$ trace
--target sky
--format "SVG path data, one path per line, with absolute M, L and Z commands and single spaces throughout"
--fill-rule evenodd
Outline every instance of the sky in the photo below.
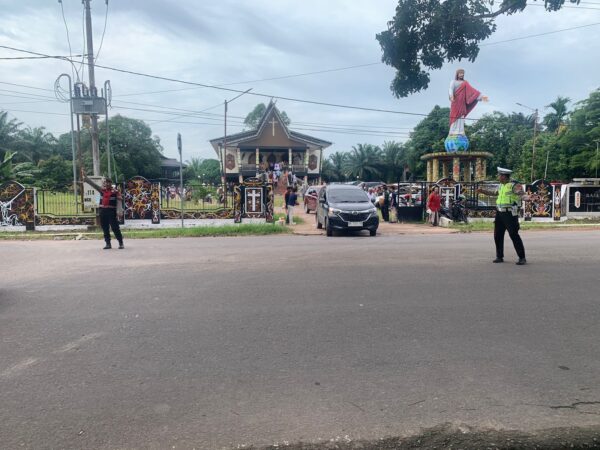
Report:
M 267 97 L 246 94 L 229 103 L 227 134 L 243 131 L 243 118 L 260 102 L 268 103 L 271 95 L 292 120 L 291 128 L 334 143 L 325 152 L 347 151 L 359 142 L 380 145 L 385 141 L 405 141 L 421 116 L 367 111 L 303 103 L 276 97 L 425 114 L 436 105 L 449 106 L 447 90 L 456 68 L 466 68 L 466 79 L 491 100 L 478 105 L 469 117 L 476 118 L 493 111 L 532 113 L 517 102 L 548 113 L 544 107 L 561 95 L 580 102 L 600 85 L 600 0 L 588 0 L 557 12 L 548 12 L 536 1 L 522 13 L 497 19 L 497 32 L 484 42 L 476 62 L 453 62 L 432 73 L 429 89 L 402 99 L 395 98 L 389 88 L 395 70 L 381 63 L 381 49 L 375 38 L 393 17 L 397 0 L 255 0 L 251 1 L 161 0 L 110 0 L 107 7 L 104 0 L 92 0 L 94 51 L 99 65 L 192 82 L 263 94 Z M 217 157 L 208 140 L 224 135 L 223 102 L 239 95 L 235 92 L 193 86 L 97 68 L 95 74 L 97 87 L 110 79 L 113 95 L 109 116 L 119 114 L 145 121 L 160 140 L 166 156 L 177 157 L 176 135 L 183 134 L 183 159 Z M 43 126 L 55 135 L 70 131 L 69 105 L 55 100 L 54 84 L 59 75 L 65 72 L 88 82 L 87 66 L 50 59 L 22 60 L 4 59 L 28 55 L 0 48 L 0 108 L 29 127 Z M 52 55 L 84 54 L 82 0 L 63 0 L 64 20 L 58 0 L 0 0 L 0 45 Z M 596 23 L 596 25 L 537 37 L 518 38 Z M 352 69 L 332 70 L 361 65 Z

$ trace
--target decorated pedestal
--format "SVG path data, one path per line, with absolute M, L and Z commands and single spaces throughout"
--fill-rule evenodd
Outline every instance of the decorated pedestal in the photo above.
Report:
M 441 152 L 429 153 L 421 156 L 421 160 L 426 161 L 427 165 L 427 182 L 435 182 L 440 179 L 445 178 L 453 178 L 456 182 L 463 181 L 480 181 L 486 179 L 487 162 L 493 155 L 488 152 L 475 152 L 459 151 L 447 152 Z

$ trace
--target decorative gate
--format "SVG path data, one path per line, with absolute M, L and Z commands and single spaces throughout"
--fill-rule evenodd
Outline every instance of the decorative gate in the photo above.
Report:
M 35 226 L 34 223 L 35 218 L 34 207 L 34 192 L 33 188 L 26 188 L 17 182 L 11 181 L 0 185 L 0 226 L 25 226 L 27 230 L 33 230 Z
M 525 220 L 530 220 L 533 218 L 552 218 L 553 196 L 554 188 L 545 180 L 538 180 L 526 187 L 526 192 L 530 199 L 524 202 L 524 210 L 523 214 Z
M 151 220 L 154 225 L 160 223 L 160 184 L 150 182 L 145 178 L 137 175 L 126 182 L 123 196 L 125 205 L 124 210 L 125 219 L 138 220 L 142 219 Z
M 236 223 L 240 223 L 243 218 L 265 218 L 267 222 L 273 222 L 274 200 L 272 185 L 257 178 L 248 178 L 240 185 L 235 186 L 234 190 L 235 194 L 235 213 L 234 217 Z

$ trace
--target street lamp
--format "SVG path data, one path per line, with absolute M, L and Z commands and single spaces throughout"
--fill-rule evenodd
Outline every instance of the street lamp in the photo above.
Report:
M 226 203 L 226 178 L 225 161 L 227 141 L 227 118 L 228 104 L 232 102 L 238 98 L 252 90 L 251 88 L 239 94 L 230 100 L 224 100 L 224 132 L 222 152 L 220 149 L 221 157 L 221 163 L 223 186 L 224 195 L 223 198 L 224 198 L 223 202 Z
M 532 108 L 526 105 L 517 102 L 516 104 L 520 106 L 528 109 L 532 111 L 534 111 L 534 127 L 533 142 L 532 153 L 531 176 L 531 182 L 535 181 L 534 180 L 534 162 L 535 158 L 536 138 L 537 127 L 538 113 L 538 109 L 536 108 Z M 547 169 L 547 164 L 546 166 L 546 171 Z M 548 160 L 548 156 L 547 154 L 547 158 Z

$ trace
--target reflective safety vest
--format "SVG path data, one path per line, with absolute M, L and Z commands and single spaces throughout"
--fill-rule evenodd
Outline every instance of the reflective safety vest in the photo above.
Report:
M 517 206 L 520 202 L 520 196 L 514 193 L 513 192 L 514 183 L 506 183 L 500 185 L 496 202 L 497 207 L 510 207 L 517 203 Z

